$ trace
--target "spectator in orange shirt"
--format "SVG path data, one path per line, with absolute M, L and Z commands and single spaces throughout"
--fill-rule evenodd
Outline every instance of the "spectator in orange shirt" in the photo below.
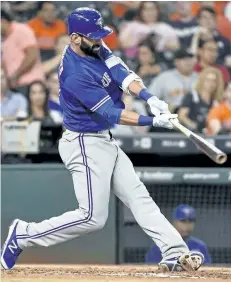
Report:
M 38 5 L 39 10 L 37 15 L 38 16 L 28 22 L 28 25 L 34 30 L 38 43 L 41 53 L 42 61 L 49 59 L 54 56 L 55 50 L 54 52 L 55 44 L 55 39 L 61 35 L 61 34 L 66 33 L 66 27 L 65 23 L 61 20 L 56 18 L 56 9 L 55 4 L 50 1 L 40 1 Z
M 207 122 L 207 134 L 210 135 L 215 135 L 221 133 L 230 133 L 231 135 L 231 82 L 229 82 L 224 93 L 224 101 L 217 105 L 211 109 L 208 115 Z
M 109 25 L 108 25 L 113 31 L 113 33 L 112 33 L 108 36 L 104 38 L 104 41 L 107 46 L 112 50 L 118 50 L 119 48 L 119 44 L 118 35 L 116 30 L 113 26 Z
M 1 9 L 1 24 L 2 46 L 2 62 L 4 66 L 6 73 L 7 78 L 9 82 L 9 86 L 11 89 L 15 89 L 19 92 L 24 94 L 27 93 L 27 89 L 29 84 L 36 80 L 44 81 L 44 76 L 40 60 L 39 51 L 34 33 L 28 25 L 21 23 L 16 22 L 12 20 L 11 16 L 5 11 Z

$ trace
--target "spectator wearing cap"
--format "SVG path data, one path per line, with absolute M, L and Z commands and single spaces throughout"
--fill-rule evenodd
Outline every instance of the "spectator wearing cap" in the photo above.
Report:
M 39 51 L 34 33 L 28 25 L 21 23 L 16 22 L 12 20 L 11 16 L 5 11 L 1 9 L 1 24 L 2 46 L 2 62 L 5 69 L 7 78 L 11 89 L 15 89 L 19 92 L 25 94 L 27 90 L 29 84 L 36 80 L 44 81 L 44 76 L 41 65 Z
M 48 1 L 40 1 L 38 5 L 38 13 L 36 17 L 28 22 L 28 24 L 34 31 L 35 35 L 37 39 L 41 54 L 42 61 L 49 59 L 54 56 L 55 50 L 55 42 L 56 38 L 62 34 L 66 33 L 66 26 L 64 22 L 56 17 L 56 7 L 54 2 Z
M 177 18 L 176 15 L 174 20 L 174 16 L 170 22 L 171 26 L 174 28 L 182 46 L 188 47 L 190 46 L 193 34 L 198 30 L 198 23 L 196 19 L 192 14 L 192 10 L 191 5 L 193 4 L 189 1 L 178 1 L 176 2 Z
M 184 97 L 192 88 L 197 79 L 197 74 L 193 71 L 194 65 L 194 60 L 193 55 L 188 52 L 184 49 L 181 49 L 175 53 L 175 68 L 171 70 L 165 71 L 155 78 L 149 87 L 149 91 L 155 95 L 160 99 L 166 101 L 170 107 L 170 111 L 176 111 L 181 104 Z
M 228 69 L 223 65 L 215 63 L 218 55 L 218 46 L 217 42 L 213 39 L 209 39 L 205 41 L 201 40 L 200 40 L 199 44 L 199 48 L 197 53 L 198 55 L 198 61 L 195 65 L 195 66 L 194 70 L 199 73 L 200 72 L 204 69 L 208 67 L 214 67 L 218 69 L 222 72 L 223 79 L 226 84 L 230 81 L 230 75 Z
M 207 41 L 205 40 L 214 39 L 217 43 L 217 55 L 216 62 L 220 64 L 224 64 L 229 67 L 231 67 L 231 45 L 230 40 L 225 37 L 218 31 L 216 23 L 216 13 L 214 9 L 210 7 L 204 7 L 199 11 L 198 16 L 198 21 L 199 25 L 198 30 L 195 34 L 192 39 L 192 49 L 195 53 L 200 40 Z
M 173 214 L 173 225 L 180 234 L 187 245 L 190 251 L 200 251 L 204 256 L 205 260 L 204 264 L 211 264 L 211 260 L 210 256 L 208 252 L 207 245 L 201 240 L 195 237 L 191 236 L 192 233 L 195 227 L 196 217 L 195 209 L 188 205 L 182 204 L 178 206 L 177 206 Z M 154 243 L 147 253 L 145 258 L 147 263 L 159 263 L 162 259 L 161 253 L 157 245 L 155 244 Z

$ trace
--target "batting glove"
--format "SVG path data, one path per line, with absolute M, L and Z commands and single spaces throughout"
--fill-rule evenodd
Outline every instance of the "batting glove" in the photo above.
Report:
M 147 100 L 147 102 L 150 107 L 151 113 L 156 116 L 156 115 L 161 114 L 171 114 L 168 108 L 168 104 L 165 102 L 161 100 L 160 100 L 155 96 L 152 97 Z
M 178 115 L 176 114 L 160 114 L 162 115 L 158 115 L 153 118 L 153 126 L 158 127 L 165 127 L 163 128 L 173 129 L 174 126 L 173 125 L 170 120 L 173 119 L 177 119 Z

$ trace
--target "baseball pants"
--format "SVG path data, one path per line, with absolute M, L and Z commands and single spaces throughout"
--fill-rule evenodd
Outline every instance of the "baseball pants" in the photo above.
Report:
M 39 223 L 20 221 L 17 230 L 17 240 L 19 245 L 22 249 L 33 246 L 42 246 L 46 247 L 58 244 L 73 239 L 77 237 L 103 228 L 107 220 L 110 192 L 114 193 L 132 212 L 137 222 L 147 235 L 151 237 L 160 249 L 164 259 L 180 256 L 181 254 L 189 251 L 181 236 L 160 211 L 159 208 L 150 196 L 146 188 L 137 176 L 130 160 L 117 144 L 113 138 L 109 135 L 109 131 L 94 134 L 90 133 L 79 133 L 66 130 L 63 134 L 59 142 L 59 153 L 66 167 L 72 175 L 75 193 L 77 199 L 79 204 L 79 208 L 75 210 L 67 212 L 57 217 L 50 218 Z M 63 187 L 65 190 L 69 187 Z

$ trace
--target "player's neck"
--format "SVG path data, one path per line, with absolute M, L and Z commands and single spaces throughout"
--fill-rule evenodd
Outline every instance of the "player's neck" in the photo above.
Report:
M 71 43 L 70 46 L 73 51 L 80 56 L 85 57 L 87 56 L 79 47 Z

